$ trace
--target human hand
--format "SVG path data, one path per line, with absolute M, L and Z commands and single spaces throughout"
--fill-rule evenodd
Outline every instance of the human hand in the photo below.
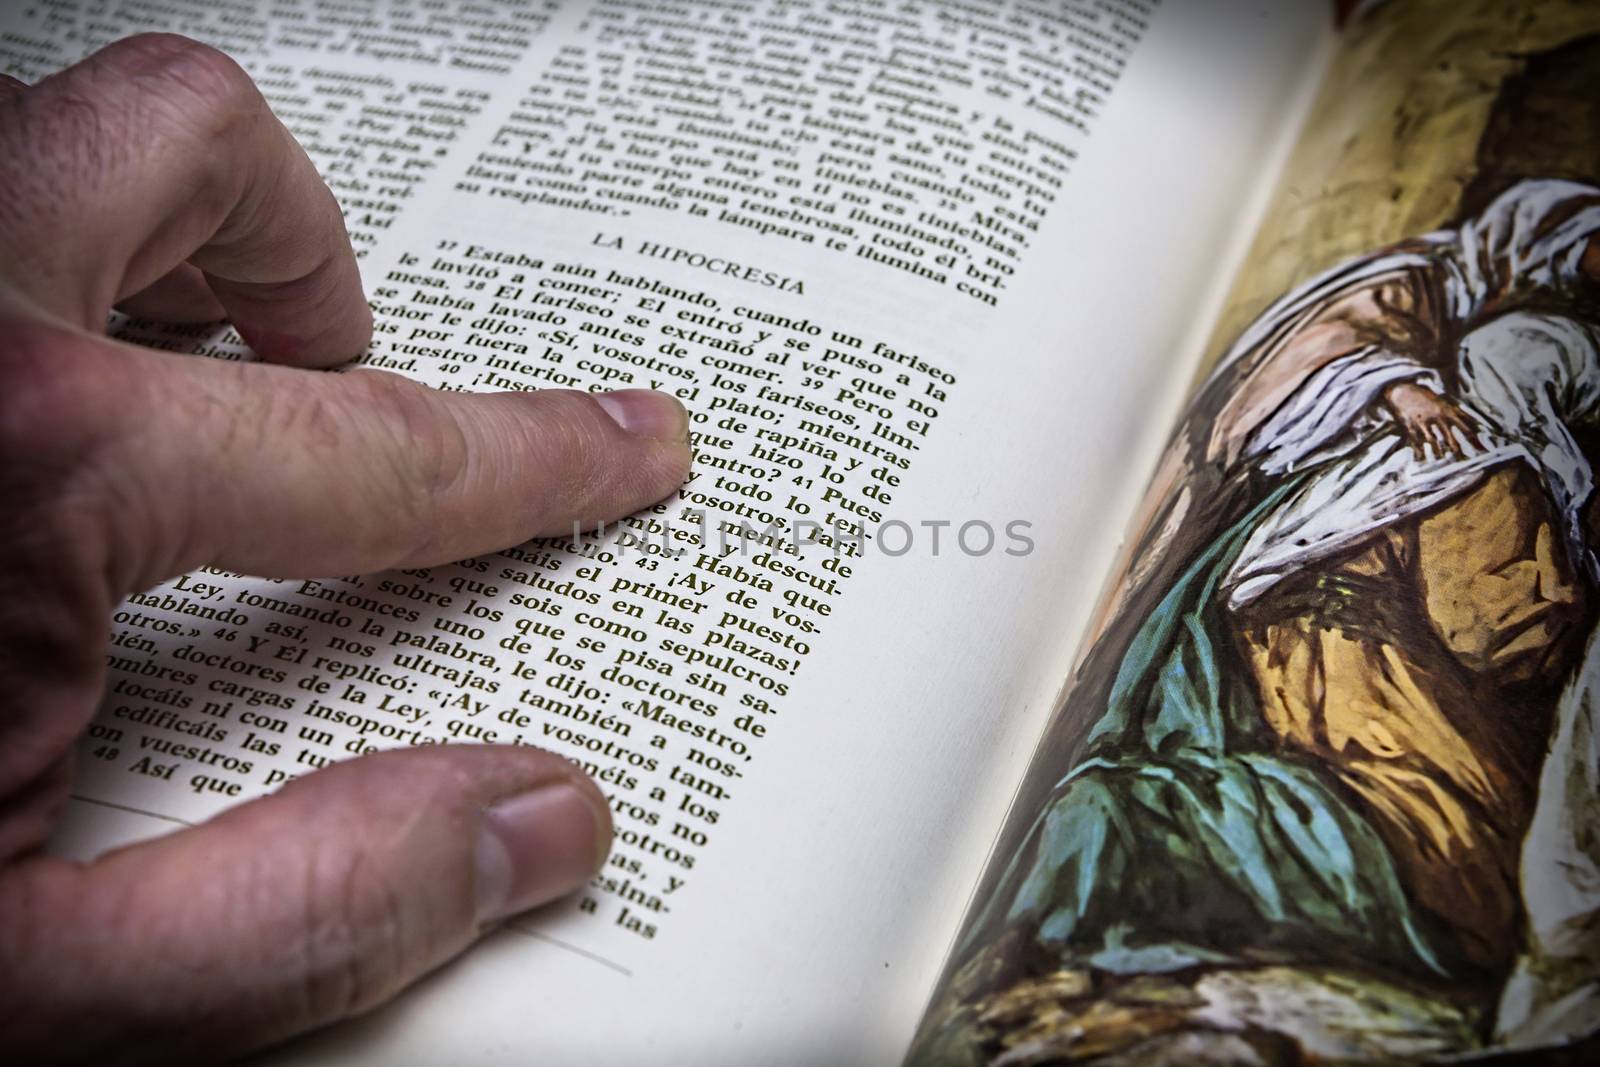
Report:
M 125 595 L 206 563 L 260 576 L 309 577 L 442 563 L 625 515 L 674 491 L 690 467 L 686 413 L 673 399 L 637 390 L 600 396 L 564 391 L 475 395 L 438 392 L 382 372 L 314 373 L 360 354 L 373 328 L 337 203 L 239 67 L 219 53 L 176 36 L 146 36 L 122 41 L 34 87 L 0 84 L 0 733 L 0 1057 L 10 1062 L 185 1060 L 228 1057 L 374 1006 L 467 946 L 493 922 L 583 885 L 605 857 L 611 832 L 605 796 L 565 759 L 526 747 L 449 745 L 380 753 L 320 770 L 204 824 L 79 865 L 41 852 L 68 794 L 71 752 L 101 698 L 111 610 Z M 204 320 L 227 315 L 266 363 L 234 363 L 159 353 L 106 339 L 103 325 L 113 304 L 146 315 Z
M 1474 421 L 1454 401 L 1414 382 L 1402 381 L 1389 386 L 1384 395 L 1385 404 L 1393 414 L 1402 433 L 1419 460 L 1426 459 L 1430 449 L 1441 459 L 1448 455 L 1465 459 L 1467 442 L 1480 450 L 1483 446 Z

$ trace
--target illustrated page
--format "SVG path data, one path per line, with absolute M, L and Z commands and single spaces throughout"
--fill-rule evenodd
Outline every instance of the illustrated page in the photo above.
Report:
M 1521 2 L 1367 4 L 1347 33 L 1226 309 L 1198 388 L 1168 445 L 1096 618 L 1065 703 L 1048 727 L 921 1032 L 914 1063 L 1396 1063 L 1582 1041 L 1600 1025 L 1600 858 L 1597 829 L 1594 458 L 1600 395 L 1600 143 L 1596 138 L 1600 13 L 1585 4 Z

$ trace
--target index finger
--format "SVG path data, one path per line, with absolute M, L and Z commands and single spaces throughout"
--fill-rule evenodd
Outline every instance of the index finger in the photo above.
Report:
M 32 303 L 82 328 L 100 330 L 114 301 L 144 289 L 186 261 L 198 266 L 242 337 L 265 359 L 321 367 L 355 358 L 370 340 L 372 321 L 339 206 L 304 152 L 273 114 L 245 71 L 219 51 L 180 36 L 150 34 L 119 41 L 29 89 L 0 97 L 0 186 L 9 192 L 0 208 L 0 259 L 16 266 L 9 281 Z

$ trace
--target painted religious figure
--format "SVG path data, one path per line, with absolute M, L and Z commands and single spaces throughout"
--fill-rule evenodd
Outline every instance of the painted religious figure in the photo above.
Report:
M 1513 184 L 1465 222 L 1348 262 L 1297 287 L 1258 317 L 1232 345 L 1196 396 L 1157 473 L 1121 582 L 1108 599 L 1069 704 L 1082 718 L 1057 727 L 1059 781 L 1023 801 L 1033 821 L 1014 837 L 982 893 L 913 1058 L 925 1062 L 1112 1062 L 1163 1034 L 1173 1062 L 1383 1061 L 1540 1044 L 1600 1028 L 1600 801 L 1595 723 L 1600 647 L 1593 638 L 1598 570 L 1588 508 L 1596 489 L 1587 446 L 1600 417 L 1600 187 L 1538 178 Z

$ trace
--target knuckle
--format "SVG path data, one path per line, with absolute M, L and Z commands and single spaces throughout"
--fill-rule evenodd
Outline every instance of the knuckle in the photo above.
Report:
M 7 547 L 0 564 L 0 667 L 9 678 L 95 678 L 100 656 L 90 636 L 103 632 L 109 620 L 97 614 L 106 607 L 107 590 L 98 578 L 106 573 L 113 498 L 108 494 L 106 473 L 121 417 L 114 402 L 116 370 L 82 349 L 83 342 L 57 326 L 0 321 L 8 342 L 0 347 L 0 539 Z M 0 759 L 0 764 L 15 764 L 19 750 Z M 77 717 L 55 717 L 57 722 L 82 723 Z
M 412 922 L 400 890 L 382 874 L 381 866 L 358 845 L 332 856 L 328 850 L 315 850 L 308 858 L 308 876 L 304 879 L 296 937 L 300 952 L 298 994 L 302 1016 L 313 1023 L 357 1015 L 389 999 L 408 982 L 417 952 L 417 924 Z
M 609 437 L 590 397 L 576 393 L 551 393 L 542 397 L 535 393 L 532 398 L 549 404 L 551 408 L 524 422 L 529 427 L 525 447 L 545 475 L 543 486 L 550 503 L 559 507 L 585 509 L 592 498 L 606 491 L 614 476 L 635 473 L 610 463 Z
M 188 153 L 197 166 L 222 167 L 222 154 L 204 151 L 215 140 L 251 126 L 268 108 L 246 73 L 229 57 L 212 47 L 179 35 L 150 33 L 119 40 L 16 97 L 17 105 L 0 111 L 0 173 L 15 195 L 0 199 L 0 219 L 8 229 L 26 234 L 49 205 L 60 205 L 76 191 L 112 183 L 132 161 L 159 153 Z
M 375 412 L 373 452 L 378 461 L 387 465 L 380 483 L 384 488 L 384 505 L 392 510 L 400 525 L 395 532 L 404 540 L 408 555 L 424 555 L 438 538 L 446 512 L 474 476 L 477 459 L 466 428 L 455 408 L 427 387 L 392 374 L 364 372 L 353 376 L 368 392 L 364 409 Z
M 208 45 L 176 34 L 150 33 L 126 38 L 107 47 L 89 60 L 92 85 L 103 85 L 109 92 L 91 95 L 137 108 L 139 120 L 170 137 L 209 140 L 225 135 L 233 126 L 257 114 L 265 104 L 249 75 L 230 56 Z
M 6 996 L 0 998 L 0 1032 L 6 1033 L 9 1045 L 26 1044 L 27 1034 L 51 1034 L 51 1023 L 70 1015 L 73 987 L 62 988 L 53 964 L 63 923 L 61 917 L 78 915 L 83 900 L 81 870 L 60 860 L 35 858 L 11 864 L 0 876 L 0 983 L 4 983 Z M 32 976 L 32 981 L 15 980 L 24 975 Z
M 254 88 L 248 76 L 234 60 L 218 49 L 187 37 L 169 33 L 145 33 L 122 39 L 103 50 L 97 57 L 111 72 L 133 81 L 152 80 L 152 87 L 174 87 L 207 102 L 235 102 L 239 96 L 253 94 Z
M 320 462 L 338 463 L 348 438 L 351 414 L 336 394 L 320 387 L 295 390 L 278 381 L 265 388 L 252 388 L 254 368 L 241 363 L 219 368 L 227 377 L 219 389 L 198 391 L 193 401 L 204 408 L 194 414 L 195 422 L 207 418 L 218 430 L 219 452 L 231 454 L 254 447 L 256 441 L 292 441 Z
M 125 74 L 132 75 L 163 68 L 183 56 L 209 53 L 217 50 L 193 39 L 176 33 L 160 32 L 142 32 L 121 38 L 107 45 L 94 54 L 93 60 Z
M 107 374 L 115 371 L 84 348 L 83 340 L 68 330 L 41 321 L 0 321 L 0 330 L 6 334 L 6 344 L 0 347 L 0 458 L 8 487 L 15 487 L 19 480 L 29 483 L 54 484 L 63 472 L 80 462 L 116 421 L 106 386 Z

